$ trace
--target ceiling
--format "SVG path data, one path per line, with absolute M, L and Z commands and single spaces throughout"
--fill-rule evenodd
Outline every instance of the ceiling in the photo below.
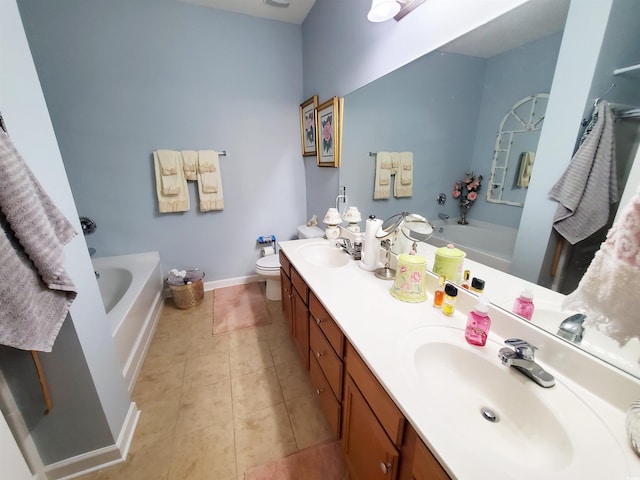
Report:
M 302 24 L 304 20 L 313 6 L 316 0 L 290 0 L 289 6 L 285 8 L 284 7 L 272 6 L 265 4 L 264 0 L 177 0 L 182 2 L 194 4 L 257 17 L 297 24 Z
M 454 40 L 442 48 L 443 51 L 485 58 L 491 57 L 563 30 L 567 16 L 570 0 L 531 0 L 526 3 L 474 30 Z

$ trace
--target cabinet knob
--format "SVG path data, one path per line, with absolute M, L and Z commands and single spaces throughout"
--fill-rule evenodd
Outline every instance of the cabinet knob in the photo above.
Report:
M 316 352 L 316 354 L 315 354 L 318 359 L 325 354 L 322 352 Z
M 386 475 L 389 471 L 392 466 L 392 464 L 390 463 L 381 462 L 380 464 L 380 468 L 383 473 L 384 474 Z
M 316 390 L 316 394 L 319 395 L 324 391 L 320 388 L 317 388 Z
M 316 323 L 319 325 L 323 322 L 323 320 L 319 318 L 315 318 Z

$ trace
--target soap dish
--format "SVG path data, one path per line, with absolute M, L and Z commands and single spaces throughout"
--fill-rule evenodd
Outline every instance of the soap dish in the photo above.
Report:
M 640 400 L 635 400 L 630 406 L 627 412 L 626 423 L 626 427 L 627 433 L 631 446 L 636 454 L 640 457 Z

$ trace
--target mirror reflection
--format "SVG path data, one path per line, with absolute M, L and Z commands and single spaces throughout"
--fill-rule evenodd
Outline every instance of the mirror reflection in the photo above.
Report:
M 549 96 L 541 93 L 526 97 L 517 102 L 505 115 L 500 123 L 498 130 L 491 168 L 490 184 L 487 193 L 487 201 L 520 207 L 524 205 L 526 190 L 529 185 L 535 159 L 536 149 L 544 119 L 547 101 Z
M 499 126 L 507 113 L 522 100 L 550 92 L 569 5 L 568 1 L 537 2 L 545 8 L 544 21 L 534 21 L 514 11 L 346 96 L 343 132 L 343 164 L 340 170 L 340 185 L 346 187 L 350 204 L 358 206 L 364 215 L 374 214 L 383 220 L 403 211 L 415 212 L 429 219 L 434 229 L 430 244 L 440 246 L 453 243 L 466 252 L 469 259 L 504 272 L 509 272 L 528 190 L 522 183 L 535 182 L 535 177 L 527 176 L 527 167 L 534 163 L 538 138 L 512 144 L 513 153 L 504 161 L 510 174 L 501 183 L 513 190 L 500 197 L 492 193 L 496 169 L 492 168 Z M 377 152 L 407 152 L 413 153 L 413 196 L 373 200 Z M 562 279 L 571 278 L 571 286 L 565 281 L 564 289 L 569 291 L 576 286 L 604 235 L 585 254 L 579 248 L 563 252 L 555 278 L 543 278 L 538 270 L 521 274 L 523 278 L 540 278 L 541 285 L 563 291 L 558 286 Z M 468 213 L 469 225 L 457 225 L 461 215 L 459 203 L 452 197 L 454 185 L 467 171 L 485 177 L 484 190 Z M 568 315 L 558 309 L 561 301 L 546 303 L 541 301 L 536 304 L 540 326 L 553 334 L 558 334 L 560 325 Z M 614 358 L 619 347 L 613 342 L 593 345 L 587 335 L 578 346 L 635 375 L 640 375 L 637 359 L 627 366 L 619 366 Z M 619 130 L 632 131 L 623 142 L 616 138 L 626 159 L 634 159 L 640 128 L 626 125 Z M 511 312 L 516 297 L 529 282 L 523 281 L 503 298 L 490 298 L 498 306 Z M 585 98 L 585 117 L 589 117 L 595 91 L 607 90 L 595 80 L 589 98 Z M 622 41 L 611 16 L 605 44 Z M 621 186 L 625 183 L 632 161 L 621 161 L 618 166 Z M 533 125 L 545 115 L 540 108 L 534 121 L 522 123 Z M 601 82 L 610 82 L 612 68 Z M 553 98 L 540 95 L 540 100 L 551 103 Z M 637 53 L 637 43 L 627 39 L 625 45 L 633 45 Z M 571 260 L 572 255 L 581 259 L 579 264 Z M 506 24 L 512 33 L 504 35 Z

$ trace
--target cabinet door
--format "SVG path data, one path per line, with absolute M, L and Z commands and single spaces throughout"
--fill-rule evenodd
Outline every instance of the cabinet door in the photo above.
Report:
M 448 480 L 450 478 L 425 444 L 418 438 L 416 443 L 412 471 L 413 479 L 418 480 Z
M 293 334 L 293 309 L 292 304 L 293 300 L 292 289 L 292 285 L 289 277 L 282 267 L 280 272 L 281 280 L 282 311 L 289 327 L 291 334 Z
M 296 289 L 293 287 L 293 333 L 294 339 L 302 360 L 303 364 L 308 371 L 309 368 L 309 316 L 308 307 Z
M 343 405 L 343 416 L 342 445 L 353 474 L 360 480 L 393 480 L 397 479 L 399 456 L 398 451 L 388 437 L 362 395 L 349 376 L 346 375 Z

